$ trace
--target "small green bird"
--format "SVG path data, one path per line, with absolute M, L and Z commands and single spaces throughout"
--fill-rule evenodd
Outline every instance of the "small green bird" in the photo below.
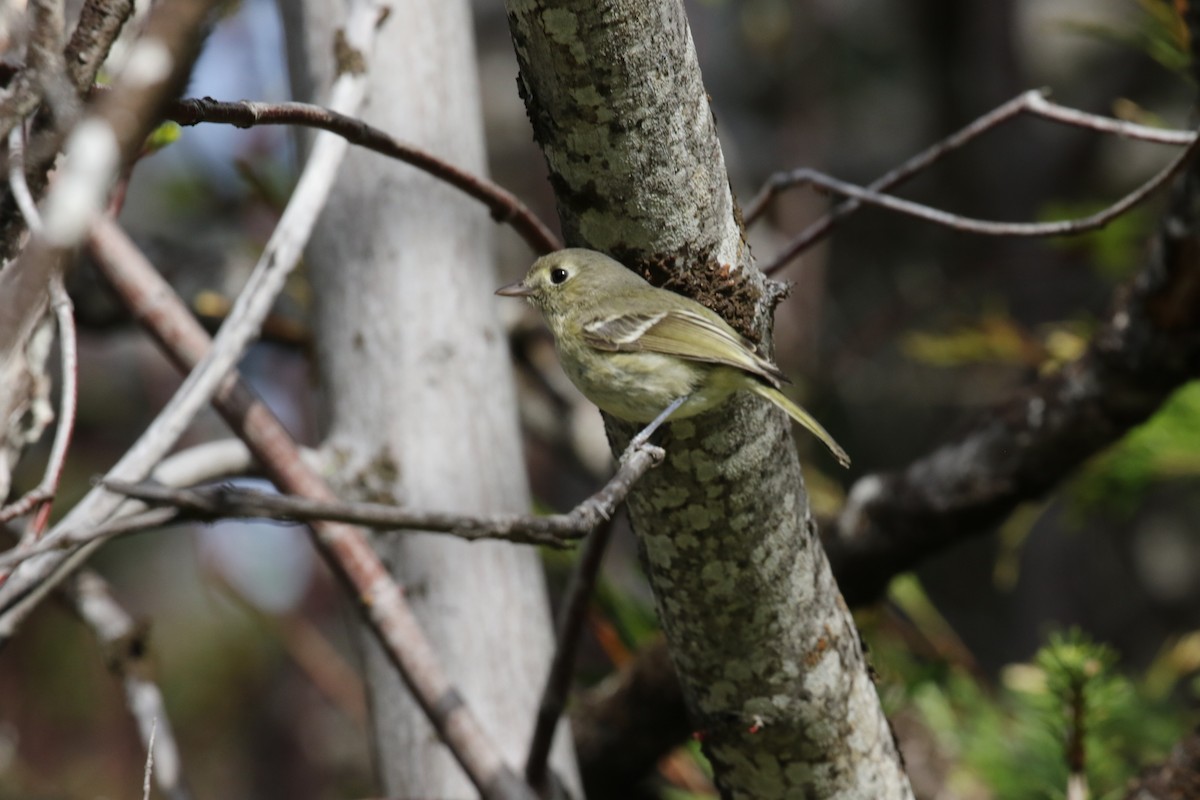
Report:
M 496 295 L 527 298 L 543 315 L 554 336 L 558 355 L 568 377 L 591 402 L 610 414 L 631 422 L 648 423 L 677 401 L 681 403 L 671 416 L 683 419 L 715 408 L 736 391 L 749 390 L 772 402 L 822 441 L 844 467 L 851 459 L 826 430 L 805 410 L 790 400 L 778 389 L 785 378 L 777 366 L 756 353 L 752 344 L 712 310 L 684 296 L 654 286 L 605 254 L 585 249 L 564 249 L 536 260 L 522 281 L 497 289 Z

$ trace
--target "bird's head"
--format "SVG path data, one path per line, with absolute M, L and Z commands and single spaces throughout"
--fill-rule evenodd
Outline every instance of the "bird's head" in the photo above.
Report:
M 523 280 L 503 287 L 495 291 L 497 295 L 509 297 L 524 297 L 548 316 L 558 315 L 569 309 L 579 309 L 601 304 L 616 293 L 648 285 L 643 279 L 615 260 L 599 252 L 580 248 L 572 248 L 554 252 L 535 261 Z

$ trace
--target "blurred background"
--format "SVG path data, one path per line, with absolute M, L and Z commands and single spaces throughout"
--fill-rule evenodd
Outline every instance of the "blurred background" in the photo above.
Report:
M 1021 508 L 993 535 L 966 540 L 895 582 L 887 603 L 858 615 L 922 797 L 1061 797 L 1065 770 L 1049 681 L 1063 651 L 1037 651 L 1053 638 L 1098 666 L 1094 793 L 1112 797 L 1144 762 L 1160 758 L 1194 721 L 1195 675 L 1200 666 L 1200 394 L 1189 385 L 1146 425 L 1084 467 L 1051 496 Z M 1188 127 L 1195 90 L 1184 73 L 1186 49 L 1172 3 L 1155 0 L 709 0 L 686 3 L 736 195 L 746 203 L 774 170 L 808 166 L 862 185 L 1025 89 L 1048 86 L 1060 103 L 1150 124 Z M 971 237 L 886 212 L 864 210 L 776 276 L 794 285 L 776 315 L 776 355 L 811 409 L 854 456 L 854 469 L 843 473 L 809 437 L 797 437 L 817 513 L 833 516 L 856 477 L 908 464 L 1038 376 L 1079 355 L 1117 287 L 1139 269 L 1162 202 L 1151 201 L 1094 235 L 1046 241 Z M 147 620 L 162 685 L 196 797 L 361 798 L 373 791 L 351 614 L 299 528 L 271 523 L 231 522 L 116 541 L 93 561 L 127 607 Z M 200 126 L 137 166 L 122 221 L 208 324 L 217 326 L 269 235 L 297 172 L 296 148 L 285 129 Z M 49 603 L 0 656 L 0 798 L 131 796 L 140 790 L 144 755 L 102 651 L 62 606 Z M 1011 121 L 904 187 L 903 196 L 966 215 L 1013 221 L 1088 215 L 1157 172 L 1173 151 L 1034 120 Z M 82 330 L 80 419 L 59 507 L 65 507 L 121 454 L 179 384 L 179 377 L 81 265 L 72 281 Z M 539 508 L 565 510 L 596 489 L 611 467 L 599 417 L 558 372 L 548 335 L 518 304 L 504 304 L 520 376 L 528 463 Z M 553 222 L 553 198 L 516 89 L 516 68 L 501 3 L 479 1 L 475 19 L 492 176 Z M 287 100 L 287 81 L 277 9 L 271 0 L 241 0 L 212 33 L 187 94 L 225 99 Z M 241 368 L 301 441 L 319 441 L 306 335 L 307 287 L 300 275 Z M 578 681 L 593 685 L 654 637 L 653 612 L 632 539 L 622 523 L 592 613 Z M 749 234 L 761 264 L 828 207 L 829 199 L 801 190 L 782 197 Z M 661 797 L 707 793 L 702 761 L 691 746 L 668 760 L 645 792 Z M 523 273 L 533 255 L 514 234 L 497 228 L 498 285 Z M 37 483 L 48 447 L 27 454 L 14 496 Z M 182 446 L 228 435 L 210 414 L 195 424 Z M 561 588 L 572 556 L 546 554 L 553 586 Z

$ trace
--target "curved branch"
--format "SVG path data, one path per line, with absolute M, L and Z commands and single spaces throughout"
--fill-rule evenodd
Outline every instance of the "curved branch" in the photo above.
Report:
M 77 91 L 81 94 L 92 85 L 119 34 L 134 10 L 134 0 L 87 0 L 81 9 L 77 25 L 65 50 L 65 60 L 67 75 Z
M 273 494 L 229 486 L 216 486 L 175 489 L 149 484 L 136 484 L 105 479 L 100 482 L 111 490 L 150 504 L 174 506 L 190 518 L 205 520 L 234 517 L 263 518 L 296 521 L 337 521 L 390 530 L 414 530 L 446 533 L 471 541 L 490 539 L 554 547 L 564 547 L 594 530 L 613 515 L 636 481 L 663 459 L 665 451 L 652 445 L 644 445 L 628 452 L 613 477 L 603 488 L 566 513 L 543 516 L 516 514 L 469 515 L 444 512 L 419 511 L 382 503 L 331 501 Z
M 1150 179 L 1116 202 L 1100 211 L 1082 218 L 1044 222 L 1003 222 L 969 218 L 845 182 L 811 169 L 803 168 L 779 174 L 778 183 L 793 187 L 814 186 L 832 193 L 851 198 L 859 203 L 873 205 L 940 225 L 960 232 L 978 235 L 1033 238 L 1077 234 L 1098 229 L 1145 200 L 1185 166 L 1195 154 L 1200 138 L 1194 137 L 1184 151 Z
M 324 203 L 347 144 L 333 135 L 320 135 L 306 168 L 258 264 L 211 348 L 144 433 L 108 473 L 112 479 L 139 480 L 170 449 L 198 411 L 210 400 L 255 334 L 294 265 Z M 158 7 L 167 33 L 147 33 L 139 43 L 147 63 L 139 66 L 136 51 L 123 73 L 133 89 L 107 93 L 94 117 L 82 123 L 72 135 L 76 176 L 62 175 L 47 199 L 44 215 L 45 235 L 57 252 L 74 245 L 91 227 L 94 213 L 91 200 L 102 196 L 119 163 L 128 163 L 128 155 L 139 148 L 162 103 L 159 93 L 134 91 L 146 77 L 137 71 L 163 67 L 149 62 L 167 46 L 166 66 L 173 65 L 170 52 L 198 48 L 197 32 L 212 0 L 181 0 L 176 4 L 191 13 L 183 16 L 171 4 Z M 25 593 L 60 569 L 61 558 L 57 553 L 25 562 L 0 588 L 0 638 L 10 634 L 34 605 Z M 376 0 L 360 0 L 350 8 L 346 26 L 348 45 L 361 55 L 368 53 L 380 14 Z M 125 499 L 98 487 L 88 494 L 63 521 L 77 529 L 94 526 L 110 516 Z M 365 79 L 360 71 L 345 71 L 331 88 L 332 104 L 349 109 L 356 108 L 365 90 Z M 163 92 L 178 79 L 170 75 L 157 75 L 156 91 Z M 100 164 L 88 163 L 89 148 L 100 148 L 100 153 L 90 153 Z M 118 162 L 113 156 L 118 146 L 126 156 Z M 46 260 L 37 253 L 26 253 L 28 258 Z M 81 191 L 85 196 L 82 202 L 70 192 Z M 188 44 L 174 42 L 172 35 Z
M 322 522 L 312 524 L 314 545 L 348 587 L 371 631 L 377 636 L 441 738 L 485 798 L 525 798 L 532 797 L 504 761 L 443 670 L 401 589 L 392 580 L 360 529 L 341 523 Z M 99 265 L 129 306 L 180 369 L 189 369 L 202 359 L 210 340 L 179 298 L 112 221 L 105 221 L 92 232 Z M 244 441 L 272 481 L 285 491 L 323 501 L 336 500 L 331 489 L 314 469 L 307 465 L 300 450 L 276 416 L 235 376 L 229 377 L 215 399 L 216 408 Z
M 1005 121 L 1025 112 L 1053 121 L 1136 140 L 1173 145 L 1191 145 L 1196 139 L 1196 132 L 1158 129 L 1088 113 L 1062 106 L 1047 99 L 1047 90 L 1032 90 L 1022 94 L 982 116 L 950 136 L 923 151 L 868 185 L 864 191 L 874 197 L 883 196 L 878 194 L 901 184 Z M 860 208 L 863 200 L 852 197 L 849 201 L 843 201 L 792 239 L 762 270 L 767 274 L 773 274 L 829 233 L 840 221 Z M 748 205 L 745 214 L 747 226 L 759 218 L 771 200 L 780 192 L 799 184 L 787 180 L 793 174 L 806 178 L 803 170 L 793 173 L 780 173 L 773 176 Z M 1055 231 L 1047 233 L 996 232 L 984 230 L 975 232 L 996 235 L 1053 235 L 1078 231 Z M 1151 183 L 1163 177 L 1161 173 Z
M 409 164 L 456 188 L 485 205 L 496 222 L 510 225 L 539 255 L 562 248 L 562 244 L 548 226 L 517 197 L 492 181 L 461 169 L 420 148 L 398 141 L 383 131 L 353 117 L 316 105 L 298 102 L 270 103 L 246 101 L 222 102 L 206 98 L 178 100 L 167 109 L 167 117 L 183 126 L 204 123 L 223 123 L 245 128 L 261 125 L 297 125 L 331 132 L 351 143 Z
M 1036 383 L 982 417 L 972 429 L 900 471 L 866 476 L 856 483 L 834 530 L 826 532 L 825 544 L 846 600 L 855 604 L 875 599 L 893 576 L 911 567 L 927 554 L 944 548 L 965 537 L 987 532 L 1020 502 L 1040 497 L 1064 480 L 1076 467 L 1152 415 L 1174 391 L 1200 374 L 1200 223 L 1200 168 L 1194 162 L 1172 187 L 1170 206 L 1152 242 L 1147 262 L 1131 284 L 1118 292 L 1107 320 L 1082 358 Z
M 613 529 L 612 521 L 596 526 L 585 543 L 570 576 L 556 624 L 556 647 L 539 704 L 538 713 L 525 764 L 525 776 L 528 784 L 544 793 L 548 788 L 548 761 L 559 721 L 566 706 L 587 610 Z

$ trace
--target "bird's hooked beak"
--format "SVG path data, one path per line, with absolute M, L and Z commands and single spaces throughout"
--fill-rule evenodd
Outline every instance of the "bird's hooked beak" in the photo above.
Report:
M 507 297 L 529 297 L 533 295 L 534 290 L 522 281 L 519 281 L 499 288 L 495 291 L 495 295 Z

